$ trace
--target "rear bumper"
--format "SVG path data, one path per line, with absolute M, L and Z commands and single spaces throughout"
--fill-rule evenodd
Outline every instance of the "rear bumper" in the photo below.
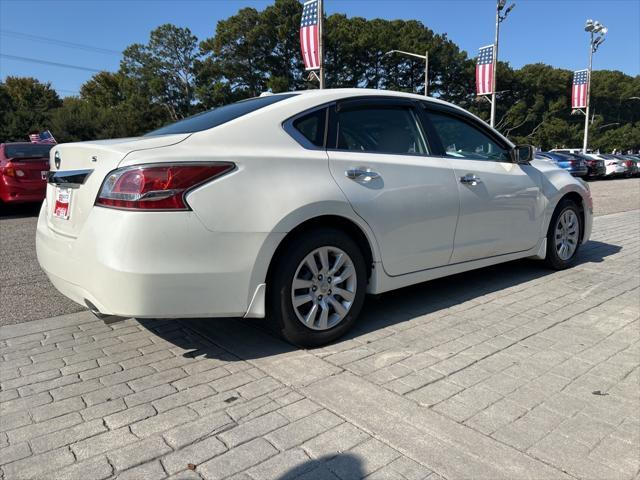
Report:
M 46 183 L 37 183 L 34 185 L 24 184 L 19 184 L 11 182 L 7 182 L 0 178 L 0 200 L 4 203 L 16 203 L 37 202 L 41 202 L 44 200 L 46 192 Z
M 36 249 L 39 262 L 55 287 L 66 296 L 85 307 L 89 301 L 101 314 L 141 318 L 232 317 L 245 315 L 258 285 L 264 281 L 264 276 L 256 275 L 256 264 L 264 251 L 265 243 L 274 240 L 262 233 L 217 233 L 207 230 L 193 212 L 127 212 L 97 207 L 92 209 L 77 238 L 72 238 L 53 231 L 47 224 L 46 216 L 47 206 L 45 201 L 39 217 L 36 238 Z

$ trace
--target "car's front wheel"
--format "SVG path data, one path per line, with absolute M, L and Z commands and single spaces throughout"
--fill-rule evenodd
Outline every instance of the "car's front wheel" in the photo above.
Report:
M 308 232 L 291 240 L 276 261 L 268 287 L 269 291 L 269 311 L 271 319 L 285 339 L 294 344 L 306 347 L 319 346 L 330 342 L 341 336 L 355 323 L 364 302 L 367 279 L 367 271 L 364 257 L 357 244 L 342 231 L 331 229 L 319 229 Z
M 571 266 L 574 262 L 579 249 L 583 227 L 579 209 L 575 202 L 569 199 L 563 199 L 558 205 L 552 217 L 547 236 L 547 246 L 546 261 L 547 265 L 554 269 L 559 270 L 565 269 Z

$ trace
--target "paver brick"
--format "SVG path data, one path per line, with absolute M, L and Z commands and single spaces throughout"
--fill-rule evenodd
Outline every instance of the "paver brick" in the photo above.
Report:
M 156 434 L 192 420 L 198 416 L 195 412 L 187 407 L 179 407 L 179 408 L 168 411 L 135 423 L 130 426 L 131 431 L 136 435 L 143 438 Z
M 18 442 L 29 440 L 33 438 L 70 427 L 79 423 L 82 421 L 82 420 L 78 412 L 73 412 L 38 423 L 25 426 L 7 432 L 10 443 L 20 443 Z
M 140 440 L 130 432 L 128 428 L 121 428 L 119 429 L 110 431 L 94 436 L 73 444 L 71 447 L 78 460 L 84 459 L 110 451 L 135 442 Z
M 102 456 L 78 462 L 54 472 L 53 477 L 57 480 L 104 480 L 111 477 L 113 472 L 113 468 L 105 457 Z
M 220 434 L 219 436 L 230 449 L 240 444 L 264 435 L 285 425 L 288 423 L 287 419 L 278 412 L 272 412 L 260 417 L 250 420 Z
M 282 450 L 287 450 L 295 446 L 299 445 L 313 437 L 343 422 L 339 417 L 326 410 L 322 410 L 307 417 L 302 418 L 271 433 L 266 436 L 268 440 Z
M 166 478 L 166 473 L 159 461 L 153 461 L 142 465 L 137 466 L 119 474 L 116 478 L 116 480 L 136 480 L 147 479 L 160 480 Z
M 107 430 L 100 418 L 86 422 L 71 427 L 31 439 L 31 445 L 35 453 L 40 453 L 46 451 L 51 450 L 74 443 Z
M 231 417 L 225 412 L 217 412 L 210 415 L 200 417 L 195 420 L 173 428 L 167 431 L 162 434 L 166 442 L 175 449 L 180 448 L 233 427 L 235 423 Z
M 32 456 L 13 462 L 2 467 L 6 479 L 28 479 L 46 472 L 48 477 L 50 472 L 70 464 L 74 463 L 74 457 L 69 448 L 65 447 L 60 449 L 51 451 L 38 455 Z
M 81 396 L 88 406 L 94 405 L 126 396 L 135 393 L 125 384 L 117 384 L 109 387 L 98 389 Z
M 131 407 L 142 404 L 148 403 L 176 392 L 176 388 L 168 384 L 164 384 L 126 396 L 125 401 L 129 407 Z
M 161 437 L 152 437 L 127 446 L 109 453 L 107 455 L 116 469 L 120 471 L 136 466 L 154 459 L 171 451 L 171 449 L 164 441 Z
M 155 370 L 148 366 L 140 366 L 131 368 L 104 376 L 100 380 L 104 385 L 109 386 L 130 381 L 135 379 L 144 377 L 155 373 Z M 113 365 L 118 365 L 116 364 L 110 364 L 99 368 L 107 368 Z
M 157 412 L 152 405 L 146 404 L 142 404 L 137 406 L 122 410 L 104 417 L 104 421 L 110 429 L 114 430 L 148 418 L 156 415 Z
M 153 406 L 160 412 L 166 411 L 184 405 L 195 402 L 204 398 L 206 398 L 215 394 L 212 388 L 207 385 L 199 385 L 166 396 L 153 402 Z
M 73 397 L 57 402 L 56 402 L 31 409 L 31 414 L 34 421 L 39 422 L 62 415 L 68 413 L 81 410 L 85 408 L 85 404 L 80 397 Z
M 57 388 L 50 392 L 53 397 L 57 402 L 64 399 L 81 395 L 103 388 L 103 386 L 98 379 L 94 379 L 86 381 L 80 382 Z
M 122 397 L 114 400 L 108 401 L 88 407 L 80 411 L 80 413 L 85 421 L 88 421 L 97 418 L 103 418 L 114 413 L 124 410 L 127 408 L 125 403 Z
M 163 465 L 169 474 L 174 474 L 185 469 L 190 464 L 199 465 L 221 454 L 227 450 L 226 446 L 219 440 L 214 437 L 209 437 L 184 447 L 179 450 L 166 455 L 162 460 Z
M 21 459 L 27 457 L 31 455 L 31 450 L 27 442 L 17 444 L 4 447 L 0 449 L 0 465 L 4 465 Z
M 224 368 L 215 368 L 196 373 L 191 373 L 187 376 L 173 382 L 172 385 L 179 390 L 181 390 L 203 384 L 212 382 L 216 380 L 229 375 L 229 371 Z
M 281 453 L 249 469 L 247 473 L 252 478 L 259 480 L 270 480 L 275 478 L 285 480 L 296 478 L 300 475 L 311 469 L 314 465 L 309 462 L 309 458 L 303 450 L 298 448 Z
M 211 480 L 222 479 L 247 469 L 257 464 L 278 453 L 278 452 L 270 443 L 260 438 L 244 444 L 234 449 L 220 455 L 198 466 L 197 471 L 201 473 L 206 480 Z
M 370 436 L 349 423 L 343 423 L 305 442 L 301 447 L 313 458 L 320 458 L 329 459 L 350 449 L 370 438 Z
M 180 368 L 175 368 L 173 369 L 167 370 L 148 375 L 146 376 L 129 382 L 129 386 L 136 392 L 174 381 L 187 376 L 186 372 Z

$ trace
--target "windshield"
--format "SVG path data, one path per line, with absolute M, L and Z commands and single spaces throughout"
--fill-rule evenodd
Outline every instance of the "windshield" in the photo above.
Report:
M 49 152 L 54 145 L 49 144 L 5 144 L 5 154 L 6 158 L 18 159 L 23 158 L 49 158 Z
M 149 132 L 145 136 L 192 133 L 213 128 L 220 125 L 267 106 L 294 96 L 296 94 L 280 94 L 261 97 L 257 97 L 224 106 L 198 114 Z

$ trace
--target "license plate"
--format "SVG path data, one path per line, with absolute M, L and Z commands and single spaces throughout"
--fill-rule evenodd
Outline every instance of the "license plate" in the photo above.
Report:
M 47 180 L 48 172 L 49 171 L 41 171 L 41 179 L 43 180 Z
M 70 215 L 70 208 L 72 191 L 70 188 L 66 188 L 56 187 L 55 198 L 55 203 L 53 212 L 53 216 L 61 219 L 68 220 Z

